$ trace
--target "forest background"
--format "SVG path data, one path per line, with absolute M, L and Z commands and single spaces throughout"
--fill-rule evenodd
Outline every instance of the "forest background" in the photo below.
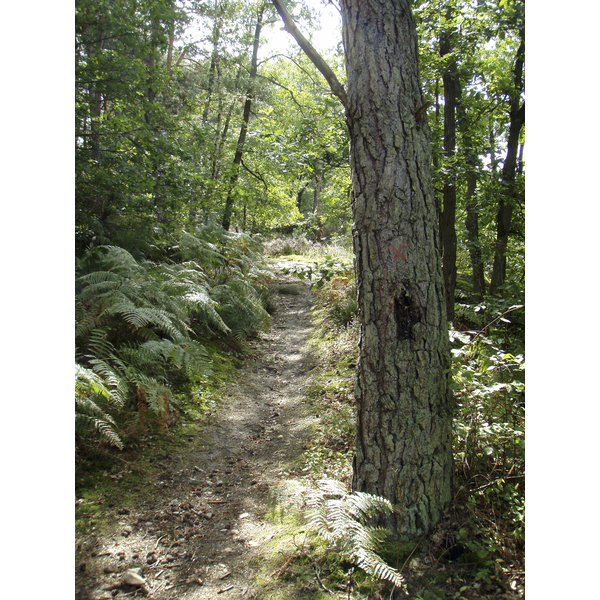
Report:
M 593 454 L 599 413 L 597 394 L 588 375 L 596 372 L 596 358 L 589 345 L 596 340 L 599 326 L 593 314 L 595 292 L 594 259 L 598 218 L 597 192 L 590 175 L 596 173 L 594 143 L 600 131 L 592 114 L 595 91 L 595 25 L 599 9 L 588 1 L 563 4 L 530 0 L 527 6 L 528 74 L 527 221 L 528 381 L 531 401 L 527 416 L 529 477 L 527 554 L 528 586 L 534 597 L 554 597 L 589 592 L 589 580 L 581 574 L 594 572 L 588 540 L 596 539 L 589 520 L 595 509 Z M 73 63 L 72 58 L 73 6 L 36 2 L 4 7 L 5 23 L 25 23 L 0 40 L 6 61 L 5 92 L 0 99 L 6 134 L 2 151 L 4 212 L 2 247 L 8 283 L 2 298 L 5 318 L 5 429 L 2 442 L 5 464 L 4 512 L 13 524 L 2 551 L 3 564 L 12 575 L 6 587 L 9 592 L 20 583 L 20 575 L 34 569 L 38 580 L 71 587 L 72 574 L 73 427 L 72 423 L 73 209 Z M 559 562 L 560 574 L 546 578 Z

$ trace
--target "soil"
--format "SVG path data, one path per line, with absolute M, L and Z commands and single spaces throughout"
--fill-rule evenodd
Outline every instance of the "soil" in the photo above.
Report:
M 76 599 L 96 600 L 147 595 L 158 600 L 176 599 L 251 598 L 257 596 L 252 584 L 261 565 L 261 546 L 275 534 L 275 525 L 264 518 L 276 497 L 302 493 L 302 464 L 297 460 L 310 436 L 311 417 L 302 392 L 310 382 L 312 364 L 306 345 L 311 329 L 309 310 L 312 298 L 308 285 L 289 285 L 293 280 L 279 274 L 278 293 L 273 296 L 277 307 L 270 330 L 251 342 L 253 353 L 243 364 L 236 382 L 227 385 L 218 407 L 200 436 L 188 438 L 189 448 L 160 460 L 161 471 L 154 476 L 155 495 L 128 508 L 114 507 L 119 516 L 118 526 L 107 534 L 87 539 L 79 545 L 76 569 Z M 122 583 L 125 572 L 135 567 L 146 585 Z M 291 479 L 297 486 L 288 486 Z

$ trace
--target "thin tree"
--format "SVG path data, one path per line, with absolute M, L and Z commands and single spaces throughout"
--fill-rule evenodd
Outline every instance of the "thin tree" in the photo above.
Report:
M 524 85 L 523 70 L 524 72 L 525 50 L 524 27 L 520 31 L 521 40 L 516 55 L 513 71 L 513 89 L 510 100 L 510 122 L 507 145 L 507 151 L 502 172 L 502 178 L 503 188 L 500 197 L 497 215 L 497 230 L 492 277 L 490 285 L 490 294 L 498 295 L 506 279 L 506 255 L 515 199 L 515 178 L 517 170 L 517 160 L 519 152 L 519 138 L 525 122 L 525 102 L 521 103 L 521 96 Z
M 444 177 L 443 200 L 443 205 L 440 217 L 440 233 L 442 248 L 443 270 L 447 316 L 449 321 L 454 320 L 454 302 L 457 274 L 456 260 L 457 256 L 456 213 L 457 198 L 456 183 L 456 166 L 453 162 L 456 154 L 456 115 L 457 101 L 461 93 L 461 88 L 456 58 L 453 56 L 455 32 L 453 27 L 442 32 L 440 39 L 440 57 L 450 57 L 442 77 L 444 92 L 444 151 L 449 164 L 449 173 Z M 453 6 L 448 6 L 446 13 L 446 21 L 452 22 L 454 15 Z
M 356 383 L 357 417 L 356 452 L 354 462 L 353 489 L 387 497 L 397 510 L 383 522 L 404 539 L 411 539 L 431 529 L 440 519 L 451 498 L 453 470 L 451 444 L 452 399 L 448 387 L 449 347 L 435 203 L 432 190 L 430 136 L 419 79 L 417 35 L 409 0 L 341 0 L 347 81 L 347 90 L 340 83 L 333 72 L 296 27 L 281 0 L 272 0 L 288 31 L 327 80 L 332 91 L 343 103 L 349 132 L 352 187 L 353 238 L 361 329 Z
M 258 53 L 261 31 L 263 23 L 262 21 L 265 4 L 262 2 L 258 10 L 254 36 L 253 50 L 250 73 L 250 81 L 245 101 L 241 126 L 233 162 L 233 171 L 231 177 L 223 215 L 222 224 L 225 230 L 229 230 L 233 211 L 234 195 L 235 188 L 239 175 L 239 168 L 242 162 L 250 115 L 252 104 L 254 97 L 254 89 L 258 65 Z

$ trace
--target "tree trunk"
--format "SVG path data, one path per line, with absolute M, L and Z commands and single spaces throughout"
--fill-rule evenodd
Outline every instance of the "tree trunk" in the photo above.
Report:
M 471 260 L 472 272 L 473 294 L 477 302 L 481 302 L 485 294 L 485 274 L 479 235 L 479 218 L 476 193 L 477 181 L 477 153 L 473 147 L 473 141 L 471 133 L 473 125 L 470 116 L 461 99 L 457 104 L 458 119 L 464 143 L 464 159 L 466 171 L 466 216 L 465 223 L 468 240 L 467 244 Z
M 209 70 L 209 74 L 207 92 L 202 118 L 202 123 L 206 123 L 208 119 L 208 114 L 214 87 L 215 75 L 217 71 L 220 57 L 219 46 L 221 26 L 221 21 L 224 10 L 223 5 L 219 11 L 218 8 L 219 0 L 215 0 L 214 11 L 214 24 L 212 38 L 213 48 Z
M 451 426 L 452 404 L 445 372 L 450 366 L 443 283 L 438 248 L 436 213 L 430 174 L 430 133 L 424 116 L 418 122 L 414 116 L 424 104 L 419 81 L 417 37 L 409 1 L 341 0 L 348 86 L 347 118 L 351 143 L 353 233 L 361 330 L 356 384 L 357 432 L 353 489 L 381 495 L 400 507 L 385 523 L 404 539 L 412 539 L 429 530 L 441 519 L 443 511 L 451 498 L 452 476 Z
M 156 99 L 155 81 L 156 77 L 157 60 L 159 56 L 158 42 L 157 42 L 159 26 L 159 22 L 157 18 L 152 18 L 150 51 L 147 60 L 147 109 L 144 116 L 148 131 L 151 131 L 156 138 L 157 130 L 154 115 L 154 106 Z M 153 195 L 153 201 L 155 212 L 155 216 L 159 222 L 163 222 L 167 219 L 163 204 L 163 198 L 160 192 L 160 187 L 161 173 L 158 154 L 156 144 L 151 151 L 151 157 L 152 169 L 151 173 L 154 184 Z
M 232 173 L 222 221 L 222 225 L 227 232 L 230 227 L 233 210 L 233 197 L 235 188 L 239 174 L 239 167 L 242 160 L 247 132 L 250 116 L 251 107 L 254 96 L 254 85 L 257 73 L 258 57 L 258 53 L 264 6 L 262 4 L 258 11 L 257 22 L 254 35 L 253 53 L 250 74 L 250 82 L 245 101 L 242 123 L 234 157 Z
M 227 140 L 228 131 L 234 109 L 234 102 L 230 103 L 223 127 L 221 131 L 222 111 L 223 105 L 221 97 L 219 103 L 219 110 L 215 135 L 215 148 L 212 161 L 211 170 L 211 181 L 216 182 L 220 177 L 221 169 L 220 160 L 222 159 L 223 149 Z M 240 65 L 236 78 L 234 89 L 237 89 L 240 81 L 243 69 Z
M 302 200 L 304 192 L 310 183 L 308 182 L 303 185 L 303 187 L 298 191 L 297 196 L 297 201 L 296 199 L 297 207 L 298 211 L 301 212 L 302 208 Z
M 419 79 L 417 35 L 409 0 L 341 0 L 348 89 L 344 88 L 295 27 L 281 0 L 273 1 L 286 26 L 329 83 L 332 91 L 344 104 L 350 139 L 350 159 L 352 183 L 353 242 L 361 328 L 355 392 L 357 403 L 356 454 L 354 460 L 353 489 L 386 497 L 397 507 L 395 512 L 381 521 L 404 540 L 413 539 L 436 525 L 451 499 L 453 470 L 451 441 L 452 401 L 447 379 L 450 362 L 446 312 L 439 249 L 435 202 L 432 191 L 430 133 L 425 116 L 420 111 L 424 105 Z
M 481 249 L 481 245 L 479 237 L 479 228 L 477 204 L 475 193 L 477 181 L 477 173 L 473 170 L 469 170 L 467 174 L 466 217 L 465 221 L 468 237 L 468 246 L 471 260 L 472 270 L 473 293 L 477 302 L 481 302 L 485 293 L 485 283 L 484 268 Z
M 100 123 L 102 114 L 103 98 L 102 92 L 98 91 L 96 82 L 91 82 L 89 87 L 90 107 L 90 124 L 91 158 L 93 161 L 100 162 Z M 104 45 L 104 29 L 99 29 L 96 36 L 97 41 L 91 45 L 89 50 L 91 57 L 95 58 L 95 55 L 102 52 Z M 95 207 L 93 204 L 89 208 L 92 212 Z
M 506 254 L 512 218 L 514 199 L 514 186 L 520 133 L 525 121 L 525 102 L 520 106 L 520 98 L 523 87 L 523 74 L 525 47 L 523 38 L 518 49 L 513 74 L 514 90 L 510 105 L 510 123 L 507 147 L 507 152 L 502 172 L 502 178 L 503 188 L 500 197 L 497 215 L 497 232 L 493 268 L 490 290 L 491 295 L 498 295 L 506 279 Z
M 321 171 L 317 171 L 314 177 L 313 212 L 315 216 L 315 239 L 318 243 L 322 241 L 323 233 L 322 224 L 323 226 L 323 221 L 322 217 L 323 211 L 322 189 L 323 183 L 323 174 Z
M 449 173 L 444 178 L 444 197 L 440 225 L 440 236 L 442 244 L 442 272 L 444 276 L 444 288 L 446 292 L 446 314 L 448 321 L 452 321 L 454 317 L 454 293 L 456 289 L 456 170 L 453 160 L 456 153 L 456 102 L 460 94 L 460 86 L 456 66 L 456 61 L 452 58 L 442 78 L 444 86 L 444 152 L 449 164 Z M 440 56 L 444 57 L 452 52 L 452 31 L 446 31 L 441 35 Z M 448 9 L 446 17 L 450 21 L 453 17 L 453 9 Z

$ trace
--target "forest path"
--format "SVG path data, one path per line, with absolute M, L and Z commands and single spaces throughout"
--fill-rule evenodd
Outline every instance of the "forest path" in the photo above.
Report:
M 302 467 L 295 464 L 311 434 L 310 424 L 313 420 L 303 399 L 303 391 L 310 382 L 311 363 L 306 346 L 311 329 L 310 312 L 312 297 L 308 286 L 279 273 L 274 300 L 277 306 L 270 329 L 251 342 L 253 356 L 245 360 L 236 381 L 224 386 L 222 398 L 199 436 L 188 438 L 189 447 L 182 453 L 173 452 L 159 463 L 163 470 L 153 478 L 156 492 L 152 498 L 126 509 L 117 509 L 122 518 L 114 531 L 95 542 L 95 554 L 83 573 L 77 573 L 77 599 L 101 600 L 144 595 L 138 587 L 125 585 L 115 587 L 128 569 L 141 565 L 139 573 L 147 583 L 146 595 L 159 600 L 195 600 L 219 598 L 258 598 L 252 584 L 262 563 L 261 545 L 273 537 L 277 527 L 264 518 L 275 502 L 284 503 L 286 494 L 301 494 Z

